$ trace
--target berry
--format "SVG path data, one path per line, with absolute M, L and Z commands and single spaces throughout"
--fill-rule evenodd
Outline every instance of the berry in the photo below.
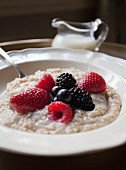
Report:
M 39 80 L 35 86 L 35 87 L 39 88 L 44 89 L 49 92 L 50 92 L 53 87 L 54 85 L 55 87 L 55 82 L 53 78 L 50 74 L 44 74 L 42 78 Z
M 78 81 L 78 87 L 79 87 L 89 92 L 90 93 L 101 93 L 105 91 L 106 89 L 106 83 L 102 76 L 101 76 L 98 74 L 94 72 L 91 72 L 87 73 L 87 74 L 83 76 L 83 78 Z
M 35 110 L 44 108 L 46 105 L 50 103 L 50 97 L 47 91 L 43 89 L 37 88 L 32 88 L 30 89 L 29 89 L 25 91 L 23 91 L 12 96 L 10 99 L 11 107 L 12 105 L 14 109 L 15 108 L 17 112 L 22 113 L 26 113 L 30 111 L 35 111 Z
M 59 86 L 54 86 L 51 91 L 52 96 L 54 96 L 54 98 L 57 94 L 60 89 L 61 91 L 61 87 Z
M 59 89 L 59 93 L 58 91 L 56 98 L 57 96 L 57 100 L 61 101 L 68 104 L 71 102 L 72 97 L 70 91 L 66 89 L 61 89 L 60 91 Z
M 69 123 L 72 119 L 73 115 L 71 107 L 70 107 L 66 104 L 60 101 L 55 101 L 57 102 L 52 102 L 48 107 L 48 118 L 51 120 L 57 121 L 63 123 Z
M 71 106 L 73 106 L 73 107 L 81 109 L 87 111 L 92 111 L 95 107 L 95 105 L 94 105 L 91 97 L 89 93 L 86 91 L 78 87 L 75 87 L 71 89 L 70 90 L 72 97 Z
M 54 97 L 53 101 L 58 101 L 58 98 L 56 97 Z
M 56 81 L 56 85 L 61 87 L 65 89 L 69 89 L 75 86 L 76 85 L 76 81 L 73 76 L 72 74 L 66 73 L 62 73 L 61 75 L 57 77 Z

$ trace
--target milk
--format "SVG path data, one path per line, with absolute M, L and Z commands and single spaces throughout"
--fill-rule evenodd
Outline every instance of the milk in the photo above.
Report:
M 83 35 L 77 34 L 57 34 L 52 43 L 52 47 L 65 48 L 81 49 L 95 50 L 93 49 L 95 49 L 96 41 L 94 37 L 93 36 L 91 37 L 87 37 Z

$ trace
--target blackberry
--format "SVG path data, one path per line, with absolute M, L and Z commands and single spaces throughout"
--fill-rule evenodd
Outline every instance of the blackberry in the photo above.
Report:
M 70 89 L 71 95 L 72 95 L 71 106 L 73 106 L 73 107 L 87 111 L 91 111 L 95 108 L 95 104 L 94 106 L 91 95 L 86 91 L 78 87 L 74 87 Z
M 59 86 L 63 88 L 64 89 L 72 89 L 70 88 L 75 87 L 76 83 L 76 79 L 74 78 L 72 74 L 68 73 L 62 73 L 61 75 L 57 77 L 56 82 L 56 86 Z

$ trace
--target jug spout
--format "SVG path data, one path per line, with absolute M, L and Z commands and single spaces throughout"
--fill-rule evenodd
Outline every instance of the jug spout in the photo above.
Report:
M 64 21 L 58 18 L 56 18 L 52 20 L 52 26 L 56 28 L 60 27 L 62 25 L 66 25 L 68 24 Z

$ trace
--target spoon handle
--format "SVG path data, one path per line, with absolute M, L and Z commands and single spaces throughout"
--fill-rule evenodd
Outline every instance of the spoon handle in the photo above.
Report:
M 25 75 L 20 69 L 18 66 L 19 65 L 17 65 L 13 62 L 8 54 L 0 47 L 0 55 L 7 60 L 7 63 L 8 61 L 11 65 L 11 66 L 15 67 L 14 68 L 17 72 L 19 76 L 19 78 L 21 78 L 25 77 Z

